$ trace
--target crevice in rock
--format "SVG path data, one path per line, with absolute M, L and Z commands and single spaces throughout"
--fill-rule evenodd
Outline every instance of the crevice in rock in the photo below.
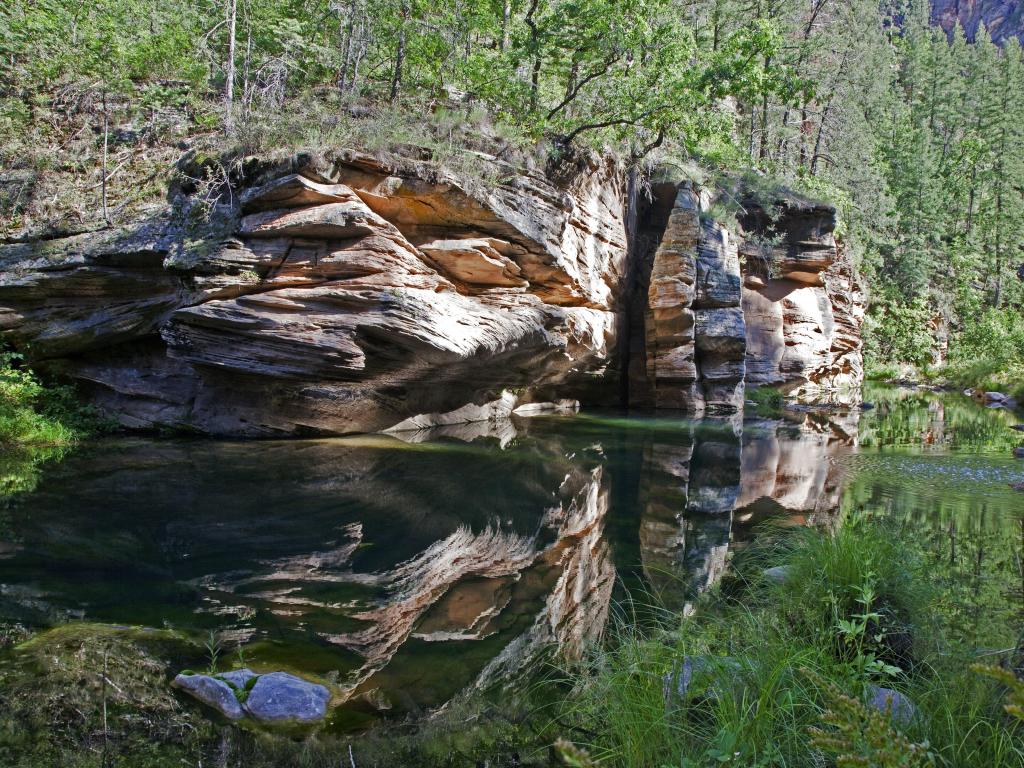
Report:
M 618 370 L 619 380 L 619 404 L 623 407 L 654 407 L 652 385 L 647 373 L 647 328 L 648 294 L 655 253 L 664 235 L 675 199 L 676 185 L 669 183 L 649 184 L 646 179 L 640 179 L 633 169 L 628 177 L 626 203 L 627 255 L 619 336 L 620 344 Z

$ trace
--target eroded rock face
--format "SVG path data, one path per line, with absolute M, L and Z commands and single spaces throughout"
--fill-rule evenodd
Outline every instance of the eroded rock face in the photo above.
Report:
M 863 298 L 849 264 L 842 259 L 833 235 L 835 212 L 831 207 L 791 197 L 781 199 L 774 215 L 749 202 L 740 221 L 743 231 L 741 239 L 704 215 L 700 192 L 687 182 L 678 186 L 662 238 L 653 255 L 645 319 L 645 349 L 647 385 L 653 393 L 653 402 L 635 401 L 661 408 L 680 408 L 697 413 L 730 413 L 741 409 L 745 386 L 769 385 L 805 394 L 858 386 L 862 379 L 860 328 L 864 312 Z
M 1016 0 L 932 0 L 932 20 L 943 28 L 947 33 L 951 33 L 958 22 L 963 27 L 969 40 L 974 40 L 980 25 L 984 23 L 993 40 L 998 41 L 1014 36 L 1024 41 L 1024 11 Z
M 772 231 L 779 242 L 759 243 L 754 239 L 743 246 L 746 266 L 741 304 L 747 323 L 747 383 L 754 386 L 769 385 L 800 394 L 857 388 L 863 380 L 861 329 L 865 310 L 864 298 L 851 264 L 834 239 L 835 211 L 831 206 L 795 199 L 784 201 L 774 222 L 767 223 L 768 214 L 753 205 L 741 224 L 749 231 Z
M 485 420 L 514 411 L 625 403 L 709 413 L 733 412 L 742 407 L 745 385 L 770 385 L 804 392 L 856 384 L 861 378 L 859 330 L 864 311 L 852 273 L 838 257 L 830 207 L 787 200 L 778 219 L 749 206 L 742 239 L 705 215 L 707 193 L 687 183 L 673 187 L 664 220 L 634 222 L 634 228 L 658 239 L 649 259 L 627 258 L 627 197 L 622 170 L 613 162 L 592 157 L 560 181 L 482 158 L 503 181 L 482 187 L 425 162 L 340 151 L 324 159 L 298 155 L 285 162 L 246 160 L 231 193 L 207 217 L 187 194 L 133 228 L 38 242 L 0 245 L 0 337 L 24 351 L 31 361 L 79 380 L 99 407 L 131 429 L 182 428 L 207 434 L 261 436 L 356 433 Z M 769 259 L 753 246 L 772 235 Z
M 607 372 L 615 347 L 617 291 L 626 254 L 620 173 L 614 163 L 593 161 L 585 174 L 558 186 L 539 174 L 520 172 L 485 192 L 427 164 L 398 160 L 387 162 L 345 151 L 325 161 L 298 157 L 285 164 L 250 162 L 228 206 L 217 210 L 216 223 L 191 221 L 178 210 L 123 232 L 0 246 L 0 333 L 37 362 L 86 382 L 96 403 L 130 428 L 183 427 L 221 436 L 371 432 L 432 414 L 473 413 L 514 394 L 515 406 L 573 399 L 574 390 Z

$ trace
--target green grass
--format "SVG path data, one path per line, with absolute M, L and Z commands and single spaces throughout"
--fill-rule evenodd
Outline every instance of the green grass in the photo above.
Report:
M 559 719 L 578 729 L 565 733 L 603 765 L 641 767 L 728 765 L 757 766 L 822 766 L 818 749 L 831 742 L 836 752 L 864 759 L 863 765 L 1019 766 L 1024 758 L 1024 731 L 1002 713 L 1003 691 L 998 683 L 969 669 L 976 649 L 961 640 L 946 603 L 949 595 L 929 577 L 931 563 L 917 547 L 915 533 L 869 519 L 853 518 L 832 533 L 809 529 L 767 533 L 758 545 L 744 553 L 718 591 L 699 606 L 697 614 L 654 632 L 641 632 L 631 625 L 621 625 L 610 643 L 569 676 L 573 691 Z M 862 702 L 869 684 L 901 690 L 915 702 L 921 715 L 903 728 L 878 720 Z M 685 696 L 665 695 L 664 682 L 687 657 L 706 660 L 708 669 L 696 674 Z M 785 565 L 788 577 L 780 584 L 762 576 L 765 566 Z M 818 729 L 817 746 L 812 745 L 812 729 Z
M 972 388 L 984 391 L 997 391 L 1011 396 L 1024 403 L 1024 364 L 1007 364 L 1005 361 L 982 357 L 968 361 L 963 361 L 946 366 L 939 374 L 943 380 L 951 386 L 961 389 Z
M 89 407 L 82 405 L 72 387 L 58 384 L 45 385 L 31 370 L 23 366 L 21 355 L 0 350 L 0 498 L 14 493 L 30 490 L 34 485 L 41 465 L 50 460 L 61 458 L 80 439 L 105 431 L 109 426 Z

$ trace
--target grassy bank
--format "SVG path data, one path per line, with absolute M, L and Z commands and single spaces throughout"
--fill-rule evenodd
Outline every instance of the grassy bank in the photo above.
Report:
M 469 766 L 546 766 L 546 749 L 537 760 L 521 755 L 523 744 L 541 742 L 526 713 L 510 702 L 497 709 L 482 699 L 455 702 L 438 715 L 415 722 L 395 722 L 357 734 L 318 732 L 300 739 L 215 720 L 207 709 L 174 692 L 168 683 L 175 672 L 187 668 L 205 669 L 211 660 L 201 638 L 170 630 L 115 626 L 78 622 L 35 633 L 17 625 L 0 625 L 0 764 L 8 768 L 66 768 L 221 766 L 328 768 L 355 765 L 362 768 Z
M 939 365 L 930 363 L 935 343 L 926 317 L 918 317 L 913 324 L 913 333 L 898 333 L 886 323 L 884 311 L 877 310 L 883 319 L 870 318 L 865 327 L 865 374 L 869 380 L 892 382 L 909 380 L 962 390 L 967 388 L 1003 392 L 1024 403 L 1024 320 L 1019 309 L 1009 308 L 998 310 L 990 308 L 969 316 L 948 342 L 948 357 Z
M 561 718 L 576 729 L 570 734 L 596 764 L 640 767 L 730 765 L 755 766 L 1020 766 L 1024 760 L 1024 727 L 1004 710 L 1007 692 L 1003 684 L 971 667 L 975 664 L 1021 663 L 1017 632 L 1019 621 L 966 613 L 963 586 L 940 562 L 942 554 L 921 532 L 863 518 L 853 518 L 832 534 L 806 529 L 771 536 L 740 558 L 734 572 L 691 618 L 666 617 L 666 629 L 643 634 L 625 625 L 609 648 L 598 653 L 569 679 L 574 691 Z M 892 720 L 867 704 L 873 685 L 899 691 L 913 701 L 914 715 Z
M 60 457 L 79 440 L 104 430 L 106 426 L 92 409 L 81 404 L 71 386 L 58 384 L 44 384 L 31 370 L 23 366 L 20 355 L 0 350 L 0 497 L 33 488 L 40 464 L 46 461 Z

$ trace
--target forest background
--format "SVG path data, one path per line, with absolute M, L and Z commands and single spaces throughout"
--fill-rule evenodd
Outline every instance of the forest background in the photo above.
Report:
M 1016 37 L 993 42 L 984 28 L 942 30 L 931 23 L 932 6 L 916 0 L 312 0 L 12 0 L 0 14 L 0 238 L 92 230 L 128 219 L 163 194 L 182 152 L 241 154 L 323 146 L 417 146 L 463 174 L 482 173 L 476 149 L 496 152 L 513 164 L 539 163 L 575 144 L 612 152 L 637 169 L 674 166 L 706 183 L 743 175 L 754 187 L 780 184 L 836 204 L 845 252 L 861 270 L 871 305 L 864 331 L 869 374 L 882 378 L 929 377 L 957 384 L 1016 390 L 1024 385 L 1024 63 Z

